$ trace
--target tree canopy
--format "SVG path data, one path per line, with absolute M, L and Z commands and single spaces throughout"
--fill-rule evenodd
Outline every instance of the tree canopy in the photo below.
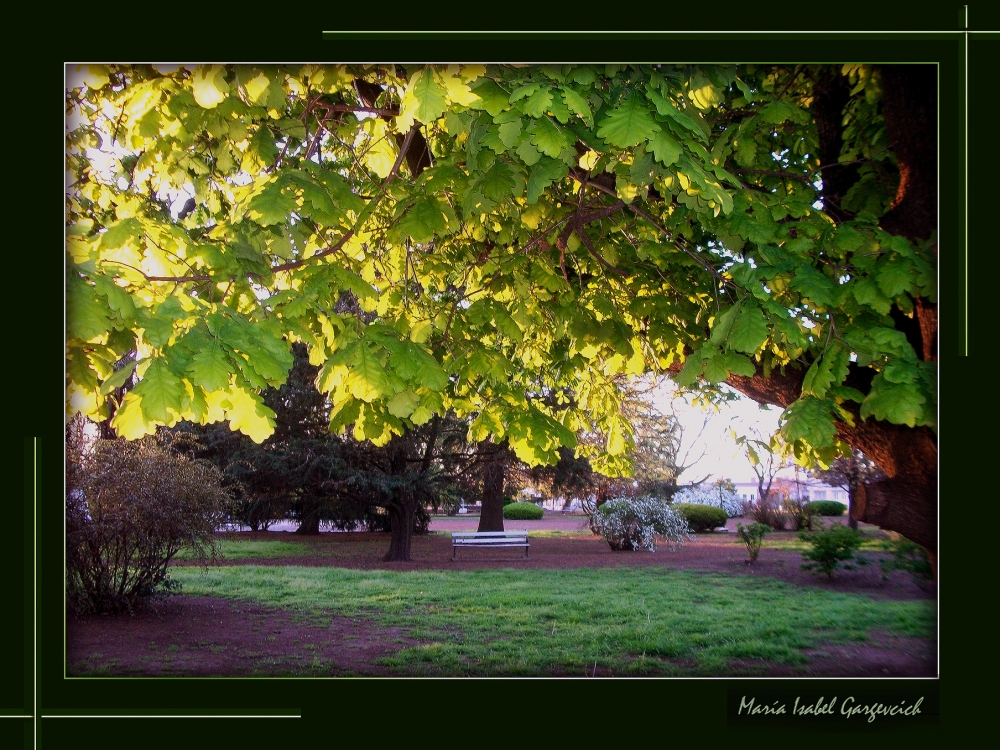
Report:
M 84 66 L 69 78 L 67 146 L 67 371 L 70 406 L 134 439 L 184 419 L 202 423 L 223 421 L 261 442 L 274 430 L 274 416 L 259 392 L 282 384 L 292 366 L 291 344 L 303 341 L 320 373 L 315 384 L 332 402 L 330 429 L 383 445 L 447 411 L 470 420 L 469 439 L 503 441 L 528 464 L 553 463 L 568 446 L 609 474 L 627 469 L 632 436 L 614 380 L 620 375 L 670 371 L 681 385 L 711 389 L 724 382 L 760 401 L 785 407 L 781 430 L 800 461 L 828 463 L 853 444 L 877 461 L 889 478 L 859 493 L 859 515 L 933 548 L 936 537 L 936 376 L 935 113 L 933 68 L 922 66 L 508 66 L 134 66 Z M 129 378 L 139 379 L 118 403 L 113 397 Z M 601 435 L 603 440 L 575 442 L 579 432 Z

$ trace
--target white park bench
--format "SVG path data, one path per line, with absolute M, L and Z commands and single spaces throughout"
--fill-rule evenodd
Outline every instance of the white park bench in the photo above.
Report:
M 529 545 L 527 529 L 522 531 L 452 532 L 453 556 L 452 560 L 456 559 L 458 547 L 485 547 L 492 548 L 515 547 L 523 547 L 525 551 L 525 558 L 527 558 Z

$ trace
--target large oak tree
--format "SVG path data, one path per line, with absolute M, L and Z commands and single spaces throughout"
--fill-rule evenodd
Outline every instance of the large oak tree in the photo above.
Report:
M 68 357 L 69 404 L 132 439 L 179 420 L 222 421 L 260 441 L 273 430 L 273 415 L 258 393 L 283 381 L 291 366 L 290 343 L 303 341 L 333 406 L 330 428 L 382 446 L 449 410 L 471 421 L 470 440 L 505 445 L 527 463 L 555 462 L 561 447 L 573 448 L 605 473 L 624 470 L 632 437 L 614 380 L 623 373 L 669 372 L 686 385 L 727 383 L 758 401 L 786 407 L 781 431 L 802 462 L 828 462 L 852 445 L 875 460 L 888 477 L 858 491 L 857 517 L 897 531 L 933 551 L 936 543 L 936 114 L 934 68 L 919 66 L 357 66 L 89 66 L 69 75 L 68 106 Z M 141 379 L 118 401 L 113 397 L 134 371 Z M 603 435 L 603 442 L 575 445 L 580 431 Z

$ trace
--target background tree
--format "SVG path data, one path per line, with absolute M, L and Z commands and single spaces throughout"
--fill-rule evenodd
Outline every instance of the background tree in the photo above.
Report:
M 757 479 L 757 498 L 750 503 L 751 508 L 750 513 L 757 522 L 766 524 L 776 530 L 782 530 L 785 521 L 781 506 L 782 498 L 777 491 L 777 476 L 781 469 L 788 467 L 791 448 L 777 433 L 767 440 L 752 430 L 750 435 L 737 437 L 737 442 L 745 452 L 751 467 Z
M 469 440 L 503 442 L 529 465 L 556 462 L 560 446 L 573 449 L 605 474 L 627 471 L 631 435 L 621 415 L 617 375 L 671 371 L 683 385 L 727 383 L 756 400 L 785 408 L 781 431 L 800 463 L 829 462 L 849 445 L 862 449 L 888 477 L 858 489 L 856 515 L 933 548 L 936 543 L 936 80 L 933 66 L 366 66 L 138 66 L 83 66 L 69 84 L 67 110 L 80 124 L 68 133 L 68 374 L 72 407 L 134 439 L 180 420 L 223 422 L 261 442 L 274 428 L 274 414 L 258 393 L 283 382 L 292 364 L 291 341 L 303 341 L 331 403 L 330 430 L 383 446 L 450 410 L 469 423 Z M 584 428 L 604 437 L 599 451 L 575 441 Z M 108 395 L 134 374 L 139 382 L 115 405 Z M 113 368 L 129 350 L 137 352 L 135 367 Z M 348 291 L 356 304 L 337 307 Z
M 639 493 L 658 496 L 670 503 L 681 489 L 699 486 L 707 479 L 707 475 L 698 480 L 681 483 L 681 476 L 706 455 L 703 447 L 696 458 L 692 456 L 707 424 L 708 416 L 704 418 L 694 435 L 685 435 L 684 427 L 673 409 L 664 410 L 655 402 L 655 395 L 664 385 L 661 380 L 655 379 L 643 383 L 633 382 L 623 388 L 623 414 L 633 431 L 631 453 L 634 465 L 634 479 Z M 679 397 L 673 393 L 674 402 Z
M 858 489 L 866 483 L 880 481 L 885 478 L 884 473 L 860 450 L 854 448 L 849 455 L 836 458 L 827 469 L 817 468 L 810 472 L 813 477 L 827 484 L 845 489 L 848 493 L 848 525 L 853 529 L 857 529 L 857 519 L 854 513 L 855 507 L 855 499 Z

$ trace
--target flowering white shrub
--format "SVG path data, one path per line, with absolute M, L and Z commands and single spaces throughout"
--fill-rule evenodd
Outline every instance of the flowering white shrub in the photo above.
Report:
M 673 503 L 680 504 L 702 504 L 720 508 L 726 512 L 729 517 L 741 516 L 743 503 L 735 491 L 723 485 L 714 484 L 708 486 L 688 487 L 676 493 L 673 499 Z
M 611 500 L 598 507 L 592 515 L 592 525 L 604 538 L 613 550 L 628 551 L 640 549 L 655 551 L 656 536 L 662 537 L 670 549 L 683 544 L 685 539 L 692 538 L 686 520 L 661 500 L 648 497 L 635 498 L 620 498 Z

